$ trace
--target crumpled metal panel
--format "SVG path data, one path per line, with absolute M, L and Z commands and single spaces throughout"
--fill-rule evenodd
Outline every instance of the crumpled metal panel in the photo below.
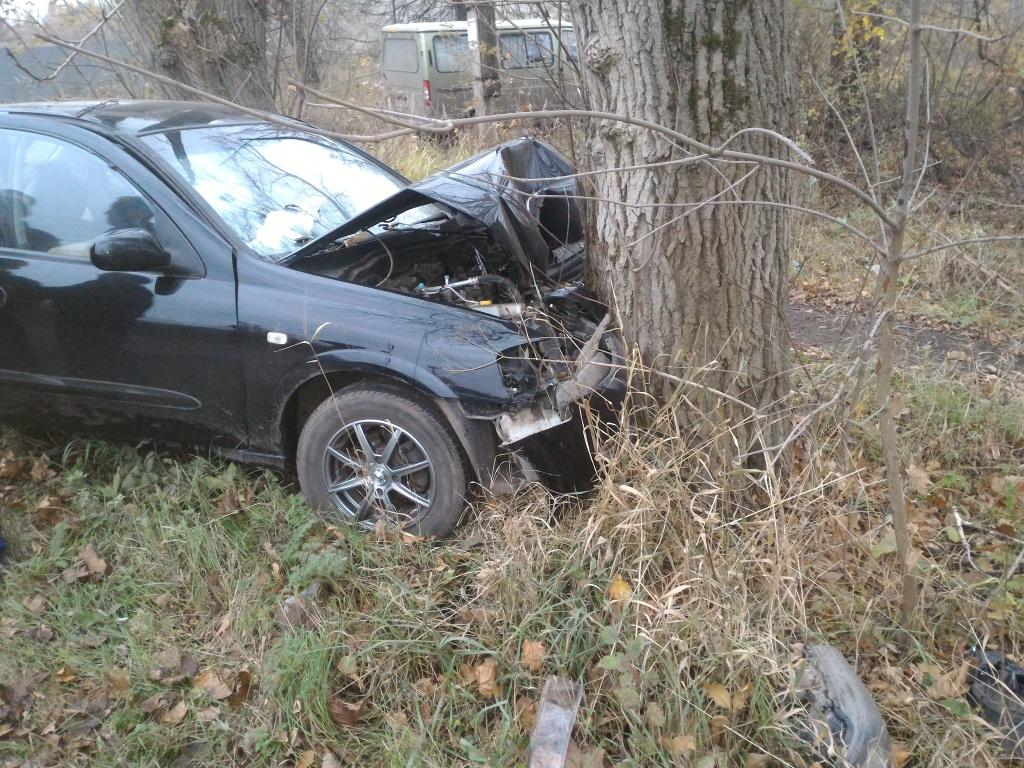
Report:
M 484 225 L 502 248 L 528 272 L 532 269 L 548 270 L 552 246 L 564 242 L 563 233 L 582 233 L 583 207 L 575 197 L 577 186 L 573 168 L 566 158 L 552 146 L 538 139 L 520 138 L 481 153 L 409 186 L 365 211 L 319 240 L 326 243 L 352 234 L 418 206 L 430 203 L 439 203 Z M 315 247 L 307 246 L 296 257 L 315 252 Z

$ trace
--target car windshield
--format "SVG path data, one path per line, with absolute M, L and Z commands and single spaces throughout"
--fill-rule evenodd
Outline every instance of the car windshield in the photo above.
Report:
M 402 179 L 347 145 L 316 135 L 265 124 L 184 129 L 152 134 L 142 137 L 196 191 L 254 252 L 269 260 L 281 260 L 406 186 Z M 411 224 L 438 213 L 430 205 L 407 211 L 396 218 L 397 223 Z

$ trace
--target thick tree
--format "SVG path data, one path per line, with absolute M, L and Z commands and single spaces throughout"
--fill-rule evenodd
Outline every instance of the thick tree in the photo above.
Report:
M 669 165 L 691 153 L 655 133 L 621 123 L 593 122 L 589 129 L 590 166 L 595 170 L 659 163 L 654 167 L 594 175 L 596 198 L 590 277 L 607 298 L 617 305 L 627 340 L 637 345 L 647 361 L 661 366 L 713 364 L 714 372 L 700 377 L 703 395 L 687 396 L 700 410 L 720 416 L 734 428 L 734 450 L 743 455 L 781 442 L 793 424 L 787 417 L 789 349 L 784 317 L 790 230 L 787 210 L 764 203 L 791 203 L 791 181 L 785 169 L 760 165 L 706 161 Z M 574 19 L 581 37 L 585 89 L 592 108 L 652 121 L 714 146 L 748 127 L 768 128 L 789 136 L 793 123 L 791 115 L 790 43 L 787 37 L 787 0 L 574 0 Z M 784 158 L 789 150 L 784 143 L 764 133 L 744 132 L 731 141 L 728 148 Z M 752 407 L 761 413 L 756 420 L 749 419 Z
M 250 107 L 270 110 L 275 106 L 267 61 L 267 24 L 268 0 L 140 0 L 132 5 L 139 27 L 151 40 L 155 67 L 172 78 Z

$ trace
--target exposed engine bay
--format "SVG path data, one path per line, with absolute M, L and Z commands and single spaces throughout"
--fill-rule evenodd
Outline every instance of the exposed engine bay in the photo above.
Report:
M 612 386 L 624 353 L 619 337 L 608 331 L 607 308 L 586 291 L 581 281 L 584 263 L 584 215 L 572 166 L 556 149 L 538 140 L 525 138 L 504 144 L 409 186 L 294 254 L 287 261 L 294 269 L 497 316 L 520 326 L 529 343 L 499 361 L 511 408 L 495 423 L 504 444 L 510 444 L 567 421 L 568 405 Z

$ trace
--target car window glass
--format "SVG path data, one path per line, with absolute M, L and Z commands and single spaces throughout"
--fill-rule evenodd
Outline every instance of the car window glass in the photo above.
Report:
M 383 55 L 384 69 L 401 72 L 414 73 L 418 71 L 418 55 L 416 42 L 409 38 L 403 38 L 385 37 L 383 48 Z
M 0 247 L 49 253 L 88 260 L 91 242 L 101 234 L 123 228 L 153 228 L 153 210 L 137 188 L 105 161 L 85 149 L 58 139 L 29 132 L 0 129 Z
M 502 69 L 511 69 L 550 66 L 553 62 L 553 51 L 550 34 L 546 32 L 531 32 L 525 33 L 518 32 L 500 34 L 499 45 Z
M 465 33 L 457 35 L 439 35 L 434 37 L 433 44 L 435 67 L 438 72 L 447 73 L 463 72 L 469 70 L 469 52 L 468 37 Z
M 547 32 L 536 32 L 534 33 L 527 33 L 527 58 L 529 66 L 549 66 L 553 64 L 554 59 L 551 35 Z
M 350 147 L 321 137 L 264 124 L 188 129 L 144 136 L 144 140 L 205 200 L 219 217 L 257 254 L 274 260 L 291 254 L 315 238 L 321 237 L 371 206 L 399 191 L 405 184 L 401 178 Z M 432 206 L 421 206 L 396 217 L 394 224 L 412 223 L 438 214 Z
M 574 62 L 578 62 L 578 45 L 575 31 L 571 29 L 563 29 L 561 35 L 561 39 L 570 57 Z
M 499 49 L 502 69 L 508 69 L 523 68 L 527 66 L 527 57 L 525 36 L 521 33 L 502 33 L 499 39 Z

